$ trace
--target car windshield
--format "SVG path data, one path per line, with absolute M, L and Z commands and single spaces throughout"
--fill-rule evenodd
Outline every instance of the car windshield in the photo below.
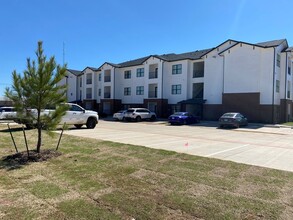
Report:
M 135 111 L 132 109 L 130 109 L 125 112 L 129 113 L 133 113 Z
M 235 113 L 226 113 L 221 117 L 234 117 L 235 115 Z
M 124 113 L 126 111 L 123 110 L 121 110 L 116 113 Z
M 172 115 L 179 116 L 184 115 L 184 113 L 182 112 L 176 112 Z

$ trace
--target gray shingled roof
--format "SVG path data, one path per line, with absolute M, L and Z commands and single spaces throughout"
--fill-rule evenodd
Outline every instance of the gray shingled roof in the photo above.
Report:
M 144 62 L 151 56 L 146 56 L 148 57 L 144 57 L 133 60 L 128 61 L 118 64 L 119 67 L 126 67 L 140 65 L 144 63 L 142 62 Z
M 162 59 L 170 62 L 174 61 L 187 59 L 191 60 L 195 60 L 199 59 L 204 55 L 213 49 L 213 48 L 209 49 L 199 50 L 191 52 L 190 52 L 179 54 L 173 54 L 175 53 L 170 54 L 166 54 L 158 56 L 158 57 L 162 58 Z
M 68 69 L 66 70 L 77 76 L 81 74 L 82 72 L 78 70 Z
M 198 50 L 196 51 L 179 54 L 172 53 L 168 54 L 158 55 L 152 55 L 125 62 L 117 64 L 111 64 L 112 66 L 121 67 L 119 68 L 126 67 L 141 65 L 148 59 L 151 57 L 155 57 L 159 59 L 161 59 L 165 61 L 170 62 L 188 59 L 190 60 L 194 60 L 199 59 L 204 55 L 213 49 L 212 47 L 212 49 Z
M 262 47 L 273 47 L 277 46 L 281 44 L 285 41 L 287 40 L 285 39 L 282 39 L 278 40 L 269 41 L 265 42 L 257 43 L 255 44 Z
M 184 53 L 178 54 L 173 53 L 160 55 L 151 55 L 140 58 L 133 60 L 128 61 L 117 64 L 106 62 L 108 64 L 118 68 L 135 66 L 140 65 L 142 65 L 145 61 L 151 57 L 155 57 L 159 59 L 161 59 L 168 62 L 172 62 L 182 60 L 187 60 L 185 59 L 191 60 L 195 60 L 200 59 L 215 48 L 211 48 L 209 49 L 199 50 L 191 52 Z M 236 42 L 236 44 L 230 46 L 233 47 L 239 43 L 243 43 L 257 46 L 265 48 L 277 46 L 281 44 L 285 41 L 287 42 L 287 40 L 285 39 L 279 39 L 281 40 L 276 40 L 264 42 L 262 42 L 254 44 L 243 42 L 234 40 L 230 40 Z

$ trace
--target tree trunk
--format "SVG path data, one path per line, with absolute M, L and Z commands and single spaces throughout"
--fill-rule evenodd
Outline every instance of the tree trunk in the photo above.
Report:
M 42 110 L 38 109 L 37 124 L 38 135 L 37 148 L 37 153 L 41 153 L 40 152 L 42 141 L 42 128 L 40 118 L 41 111 Z
M 38 129 L 38 134 L 37 149 L 37 153 L 41 153 L 40 152 L 42 141 L 42 135 L 41 134 L 42 130 L 39 126 Z

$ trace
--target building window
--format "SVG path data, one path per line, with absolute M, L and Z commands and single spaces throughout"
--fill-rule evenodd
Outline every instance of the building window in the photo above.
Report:
M 98 80 L 101 81 L 101 74 L 100 72 Z
M 280 67 L 280 64 L 281 58 L 280 54 L 277 54 L 277 66 Z
M 105 86 L 104 89 L 104 98 L 111 98 L 111 87 L 109 86 Z
M 130 79 L 131 77 L 131 70 L 126 70 L 128 71 L 124 71 L 124 79 Z
M 194 83 L 193 86 L 193 96 L 192 96 L 194 99 L 199 98 L 203 98 L 204 87 L 204 83 Z
M 144 77 L 144 68 L 138 68 L 136 72 L 136 76 L 139 77 Z
M 172 85 L 172 94 L 181 94 L 181 85 L 180 84 L 178 85 Z
M 137 86 L 136 89 L 136 95 L 144 95 L 144 87 L 142 86 Z
M 197 63 L 193 63 L 193 78 L 204 77 L 204 62 L 195 62 Z
M 125 87 L 124 90 L 124 95 L 126 96 L 130 96 L 131 94 L 131 87 Z
M 92 99 L 92 88 L 86 88 L 86 99 Z
M 111 82 L 111 70 L 105 70 L 104 73 L 104 82 Z
M 88 74 L 86 74 L 86 84 L 92 84 L 92 74 L 90 73 Z
M 101 89 L 98 89 L 98 96 L 101 96 Z
M 80 87 L 82 87 L 82 80 L 81 76 L 79 80 L 80 83 Z
M 288 74 L 291 75 L 291 68 L 292 67 L 288 66 Z
M 280 91 L 280 81 L 278 80 L 276 80 L 276 92 L 279 93 Z
M 182 72 L 182 64 L 178 64 L 176 65 L 172 65 L 172 74 L 181 74 Z

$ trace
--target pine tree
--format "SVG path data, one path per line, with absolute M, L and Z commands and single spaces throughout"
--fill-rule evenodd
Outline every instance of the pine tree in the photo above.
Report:
M 32 62 L 30 58 L 27 59 L 27 68 L 23 73 L 23 75 L 19 74 L 14 70 L 12 74 L 13 80 L 12 88 L 6 88 L 5 95 L 11 100 L 12 100 L 20 118 L 22 118 L 27 123 L 32 123 L 38 132 L 36 151 L 39 153 L 42 145 L 42 130 L 50 131 L 56 128 L 67 109 L 66 105 L 62 105 L 62 103 L 66 102 L 66 86 L 59 86 L 57 83 L 65 77 L 66 71 L 66 65 L 61 66 L 56 64 L 54 56 L 47 60 L 42 47 L 43 44 L 40 40 L 36 53 L 37 61 L 33 60 Z M 49 107 L 56 109 L 48 114 L 42 114 L 42 110 Z

